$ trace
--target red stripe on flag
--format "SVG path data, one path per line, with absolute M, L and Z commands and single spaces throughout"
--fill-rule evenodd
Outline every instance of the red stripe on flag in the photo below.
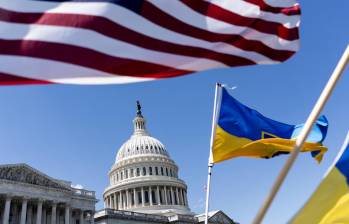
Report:
M 53 25 L 69 27 L 89 29 L 115 39 L 130 43 L 137 46 L 152 50 L 174 54 L 200 58 L 212 59 L 213 60 L 218 61 L 228 66 L 236 66 L 251 65 L 255 64 L 253 61 L 237 56 L 217 52 L 202 48 L 185 45 L 181 45 L 159 40 L 134 31 L 122 26 L 102 17 L 84 15 L 68 14 L 62 14 L 48 13 L 44 14 L 40 13 L 23 13 L 10 11 L 0 8 L 0 21 L 4 21 L 17 23 L 32 24 Z M 281 54 L 289 55 L 289 51 L 277 51 Z
M 181 70 L 165 66 L 129 59 L 114 57 L 89 49 L 70 45 L 47 42 L 40 41 L 18 40 L 0 40 L 0 54 L 10 55 L 25 56 L 53 60 L 78 65 L 106 72 L 111 74 L 137 77 L 158 78 L 164 78 L 177 76 L 189 73 L 192 71 Z
M 285 28 L 282 24 L 274 22 L 266 21 L 261 19 L 245 17 L 234 13 L 216 5 L 208 2 L 203 1 L 181 0 L 183 3 L 192 9 L 206 16 L 219 20 L 235 25 L 249 27 L 259 31 L 265 33 L 276 35 L 286 40 L 292 40 L 299 39 L 298 28 Z
M 271 6 L 266 3 L 262 0 L 245 0 L 243 1 L 251 3 L 258 6 L 259 6 L 261 10 L 268 12 L 271 12 L 276 14 L 281 13 L 287 15 L 299 15 L 301 14 L 301 10 L 299 5 L 297 5 L 289 7 L 277 7 Z
M 159 25 L 164 27 L 186 35 L 212 42 L 223 42 L 239 48 L 246 51 L 256 52 L 262 54 L 271 59 L 278 61 L 284 61 L 291 57 L 295 52 L 291 51 L 283 50 L 276 50 L 271 48 L 259 41 L 249 40 L 245 39 L 243 36 L 231 34 L 218 34 L 194 27 L 183 22 L 165 13 L 161 10 L 150 3 L 146 1 L 143 6 L 143 10 L 142 15 L 151 21 Z
M 10 74 L 8 74 L 0 72 L 0 85 L 16 85 L 33 84 L 50 84 L 53 83 L 48 81 L 42 80 L 38 80 L 22 77 Z

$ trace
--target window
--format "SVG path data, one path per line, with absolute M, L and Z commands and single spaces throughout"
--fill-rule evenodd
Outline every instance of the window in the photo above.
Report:
M 149 175 L 152 175 L 152 167 L 149 167 Z
M 130 177 L 132 178 L 134 175 L 134 170 L 132 168 L 130 171 Z
M 162 166 L 161 169 L 161 175 L 164 175 L 164 171 Z
M 169 176 L 168 169 L 167 167 L 166 170 L 166 176 Z
M 128 170 L 125 170 L 125 179 L 129 178 L 128 177 Z
M 137 170 L 136 175 L 139 176 L 140 176 L 140 168 L 137 168 Z
M 155 167 L 155 175 L 159 175 L 158 171 L 158 167 Z
M 147 175 L 146 174 L 146 169 L 147 168 L 143 167 L 143 176 Z
M 173 176 L 172 173 L 172 169 L 170 169 L 170 176 L 172 177 Z
M 117 172 L 116 177 L 117 181 L 119 181 L 119 174 Z
M 123 172 L 121 170 L 120 175 L 120 180 L 123 180 Z

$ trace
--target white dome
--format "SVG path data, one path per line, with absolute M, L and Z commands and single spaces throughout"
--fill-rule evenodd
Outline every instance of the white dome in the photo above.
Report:
M 124 159 L 127 159 L 131 157 L 143 155 L 152 156 L 162 156 L 169 157 L 169 155 L 165 148 L 165 146 L 158 140 L 157 139 L 147 135 L 132 135 L 131 138 L 122 145 L 117 154 L 115 164 Z
M 145 124 L 145 120 L 142 115 L 140 104 L 137 102 L 137 115 L 133 121 L 134 127 L 134 132 L 130 138 L 121 146 L 117 154 L 115 162 L 109 172 L 109 185 L 105 190 L 103 196 L 106 208 L 139 212 L 151 214 L 182 214 L 186 215 L 191 214 L 187 199 L 187 186 L 184 181 L 178 177 L 178 167 L 170 157 L 163 144 L 155 138 L 150 136 L 146 130 Z

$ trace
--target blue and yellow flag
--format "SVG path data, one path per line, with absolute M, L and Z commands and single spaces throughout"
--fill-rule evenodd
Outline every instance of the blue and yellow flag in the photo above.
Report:
M 346 141 L 333 166 L 329 170 L 316 190 L 305 205 L 303 207 L 293 218 L 289 223 L 296 224 L 332 224 L 336 223 L 341 224 L 345 224 L 349 223 L 349 144 L 348 146 L 349 138 L 349 132 Z
M 279 122 L 268 118 L 256 111 L 240 103 L 230 95 L 224 87 L 222 91 L 221 105 L 212 148 L 212 155 L 211 162 L 216 163 L 232 158 L 239 157 L 270 158 L 280 154 L 284 154 L 288 153 L 292 150 L 295 143 L 295 139 L 304 125 L 291 125 Z M 323 155 L 327 150 L 322 144 L 327 132 L 328 123 L 326 118 L 322 115 L 318 120 L 301 151 L 304 152 L 312 152 L 313 156 L 320 162 Z

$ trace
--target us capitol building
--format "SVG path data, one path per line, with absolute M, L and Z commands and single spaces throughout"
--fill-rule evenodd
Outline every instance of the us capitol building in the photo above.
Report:
M 95 212 L 95 192 L 72 187 L 70 182 L 54 179 L 25 164 L 0 165 L 0 224 L 126 224 L 198 224 L 204 223 L 205 214 L 197 215 L 190 211 L 187 196 L 187 184 L 179 178 L 177 165 L 171 158 L 164 145 L 158 140 L 150 135 L 146 128 L 146 122 L 142 114 L 139 102 L 137 102 L 137 113 L 133 121 L 134 131 L 131 137 L 121 147 L 116 155 L 116 159 L 109 172 L 109 184 L 106 188 L 103 195 L 104 209 Z M 214 211 L 209 213 L 209 224 L 236 224 L 233 220 L 221 211 Z

